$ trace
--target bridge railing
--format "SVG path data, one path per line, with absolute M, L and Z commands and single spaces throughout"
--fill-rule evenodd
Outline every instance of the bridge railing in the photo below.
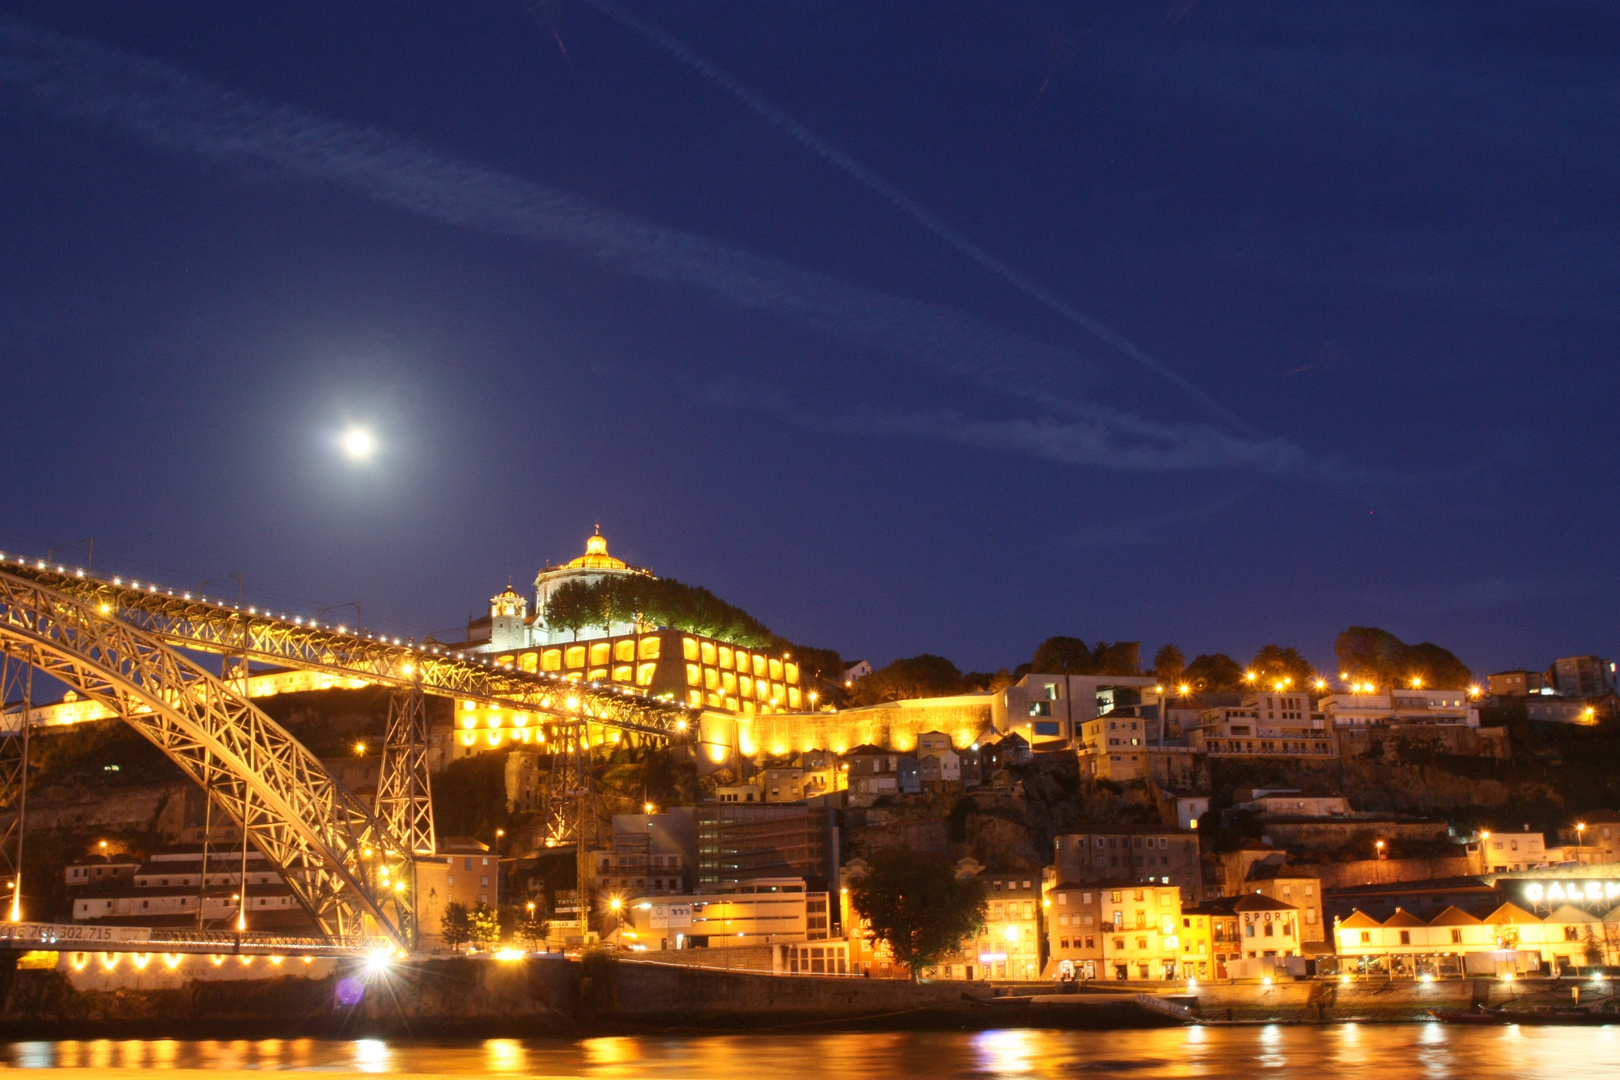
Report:
M 22 922 L 0 924 L 0 949 L 105 952 L 144 952 L 148 951 L 250 954 L 294 953 L 339 956 L 363 956 L 381 950 L 393 950 L 393 943 L 385 938 L 367 939 L 359 942 L 335 944 L 316 937 L 247 932 L 204 930 L 193 928 L 109 926 Z

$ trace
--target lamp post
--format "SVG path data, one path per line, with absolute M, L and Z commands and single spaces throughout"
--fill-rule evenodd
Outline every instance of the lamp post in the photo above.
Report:
M 1576 826 L 1577 836 L 1577 848 L 1584 849 L 1584 835 L 1587 825 L 1583 822 L 1577 822 Z M 1584 850 L 1582 850 L 1577 852 L 1577 862 L 1584 862 Z

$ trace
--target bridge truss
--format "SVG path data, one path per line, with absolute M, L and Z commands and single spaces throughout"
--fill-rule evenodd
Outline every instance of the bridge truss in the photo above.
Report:
M 405 947 L 415 943 L 413 860 L 434 850 L 427 756 L 426 694 L 537 714 L 553 727 L 566 789 L 555 792 L 548 844 L 577 844 L 581 859 L 596 826 L 589 786 L 589 730 L 593 725 L 659 741 L 682 737 L 690 721 L 684 707 L 619 688 L 585 685 L 496 665 L 474 654 L 358 632 L 120 578 L 104 579 L 37 560 L 0 555 L 0 652 L 12 665 L 45 671 L 133 726 L 176 763 L 272 862 L 325 935 L 335 941 L 360 941 L 367 922 Z M 246 698 L 246 677 L 251 661 L 360 679 L 393 688 L 375 815 L 325 771 L 318 759 Z M 25 724 L 0 744 L 0 806 L 25 791 L 18 741 L 28 736 Z M 214 677 L 183 653 L 219 653 L 238 658 L 241 679 Z

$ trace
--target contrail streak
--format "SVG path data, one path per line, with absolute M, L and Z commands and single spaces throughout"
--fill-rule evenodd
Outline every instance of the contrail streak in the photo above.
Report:
M 60 114 L 102 122 L 152 145 L 221 163 L 267 166 L 294 178 L 331 183 L 375 201 L 422 217 L 501 238 L 518 238 L 559 246 L 615 270 L 664 284 L 687 287 L 738 309 L 764 311 L 849 344 L 880 350 L 1080 419 L 1124 454 L 1136 443 L 1158 448 L 1159 468 L 1247 467 L 1269 472 L 1313 473 L 1302 451 L 1284 441 L 1236 438 L 1199 424 L 1158 424 L 1056 393 L 1044 376 L 1055 369 L 1074 370 L 1073 354 L 936 305 L 893 296 L 765 257 L 716 240 L 647 223 L 509 174 L 461 161 L 404 138 L 262 102 L 142 56 L 0 19 L 0 80 Z M 1220 447 L 1200 464 L 1187 447 Z
M 591 7 L 624 25 L 700 75 L 835 168 L 885 200 L 955 250 L 1014 289 L 1087 332 L 1101 342 L 1184 391 L 1212 413 L 1247 435 L 1255 434 L 1251 426 L 1190 381 L 1116 331 L 1083 312 L 1036 281 L 980 246 L 887 180 L 692 50 L 678 39 L 608 0 L 584 0 Z

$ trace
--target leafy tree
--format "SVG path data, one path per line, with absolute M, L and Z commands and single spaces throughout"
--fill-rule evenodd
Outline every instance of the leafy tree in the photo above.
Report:
M 497 912 L 486 903 L 480 902 L 467 912 L 469 941 L 480 950 L 489 950 L 500 940 L 500 928 Z
M 1443 689 L 1464 689 L 1473 682 L 1472 674 L 1451 651 L 1427 642 L 1410 646 L 1387 631 L 1378 628 L 1352 626 L 1336 637 L 1335 652 L 1342 672 L 1353 681 L 1370 681 L 1381 687 L 1411 686 L 1416 679 L 1425 687 Z
M 1167 644 L 1156 653 L 1154 659 L 1154 674 L 1161 684 L 1171 689 L 1182 682 L 1186 667 L 1185 656 L 1181 649 L 1172 644 Z
M 1136 676 L 1140 674 L 1140 642 L 1121 642 L 1112 643 L 1099 642 L 1093 650 L 1093 675 Z
M 461 903 L 453 901 L 447 904 L 442 914 L 440 930 L 445 943 L 451 947 L 453 951 L 458 951 L 460 946 L 471 939 L 472 925 L 468 908 Z
M 1098 642 L 1095 647 L 1088 647 L 1083 639 L 1061 636 L 1047 638 L 1035 651 L 1030 670 L 1041 673 L 1081 675 L 1112 675 L 1127 676 L 1140 674 L 1139 642 Z
M 962 675 L 962 691 L 996 691 L 1012 685 L 1017 681 L 1006 668 L 1002 668 L 993 673 L 981 672 L 967 672 Z
M 1236 661 L 1222 653 L 1198 655 L 1186 668 L 1183 679 L 1197 692 L 1231 692 L 1239 689 L 1243 681 L 1243 671 Z
M 857 681 L 850 694 L 851 704 L 862 705 L 906 699 L 946 696 L 964 691 L 963 675 L 950 660 L 936 655 L 923 654 L 919 656 L 897 660 Z
M 526 942 L 532 951 L 538 949 L 548 936 L 550 925 L 549 915 L 537 904 L 524 910 L 520 916 L 515 927 L 517 937 Z
M 1078 675 L 1091 674 L 1094 666 L 1091 650 L 1084 640 L 1072 637 L 1054 636 L 1045 640 L 1036 648 L 1032 660 L 1032 670 L 1044 674 L 1065 674 Z
M 636 574 L 614 574 L 589 583 L 574 581 L 558 587 L 549 597 L 543 615 L 548 625 L 577 633 L 586 627 L 609 627 L 612 623 L 638 622 L 686 631 L 750 648 L 774 648 L 786 643 L 750 614 L 722 600 L 705 588 L 686 585 L 673 579 Z
M 1256 676 L 1256 681 L 1260 687 L 1269 689 L 1279 682 L 1287 681 L 1288 689 L 1308 690 L 1318 678 L 1316 670 L 1295 648 L 1269 644 L 1260 649 L 1251 662 L 1250 669 Z
M 432 797 L 436 826 L 441 836 L 479 836 L 486 842 L 492 841 L 497 828 L 509 828 L 512 820 L 507 810 L 505 791 L 505 752 L 492 752 L 473 755 L 453 762 L 433 777 Z
M 851 887 L 851 901 L 856 912 L 865 920 L 868 940 L 887 944 L 895 960 L 908 966 L 914 981 L 922 969 L 933 966 L 983 925 L 987 907 L 985 884 L 975 879 L 959 880 L 952 864 L 946 857 L 921 853 L 902 847 L 893 847 L 874 854 L 868 874 Z

